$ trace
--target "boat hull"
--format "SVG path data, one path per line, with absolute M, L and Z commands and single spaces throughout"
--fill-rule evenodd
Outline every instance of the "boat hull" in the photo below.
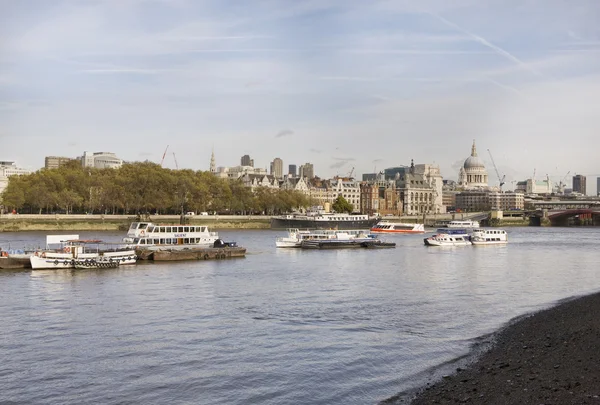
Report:
M 245 257 L 246 248 L 240 247 L 221 247 L 219 248 L 211 247 L 209 248 L 200 248 L 184 250 L 174 250 L 170 249 L 156 250 L 139 250 L 137 253 L 141 259 L 157 261 L 178 261 L 201 260 L 216 260 L 241 257 Z
M 336 240 L 310 241 L 304 241 L 300 244 L 302 249 L 349 249 L 372 248 L 393 248 L 397 245 L 392 242 L 385 242 L 378 240 L 369 238 L 369 240 L 342 240 L 344 241 Z
M 430 240 L 431 239 L 425 237 L 424 242 L 426 246 L 450 247 L 457 246 L 467 246 L 473 244 L 469 241 L 456 241 L 450 242 L 446 241 Z
M 375 225 L 378 221 L 377 218 L 361 220 L 335 221 L 336 220 L 320 220 L 285 218 L 279 218 L 275 217 L 271 219 L 271 229 L 287 229 L 291 228 L 306 229 L 368 229 Z
M 370 232 L 372 233 L 383 234 L 422 234 L 426 232 L 423 230 L 384 230 L 375 228 L 371 228 Z
M 507 241 L 480 241 L 472 240 L 472 244 L 477 246 L 494 245 L 505 245 L 509 242 Z

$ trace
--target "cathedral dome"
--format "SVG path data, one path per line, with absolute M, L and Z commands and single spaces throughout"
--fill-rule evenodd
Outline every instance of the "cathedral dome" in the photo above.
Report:
M 481 168 L 485 169 L 485 166 L 482 160 L 477 156 L 469 156 L 465 161 L 463 166 L 465 170 L 466 169 Z

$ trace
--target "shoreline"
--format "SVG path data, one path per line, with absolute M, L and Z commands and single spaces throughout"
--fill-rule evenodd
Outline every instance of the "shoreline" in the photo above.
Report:
M 481 336 L 466 356 L 445 364 L 446 368 L 453 365 L 453 373 L 444 375 L 428 372 L 430 378 L 424 387 L 398 394 L 379 403 L 384 404 L 408 404 L 412 405 L 468 403 L 473 404 L 600 404 L 600 357 L 597 352 L 600 346 L 600 292 L 595 292 L 588 295 L 568 298 L 557 302 L 553 307 L 516 317 L 491 335 Z

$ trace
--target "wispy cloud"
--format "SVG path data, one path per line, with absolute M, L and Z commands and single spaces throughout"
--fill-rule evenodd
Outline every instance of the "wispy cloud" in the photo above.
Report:
M 294 134 L 294 131 L 292 130 L 286 129 L 288 130 L 282 130 L 278 132 L 275 136 L 277 138 L 285 137 L 286 136 L 290 136 Z

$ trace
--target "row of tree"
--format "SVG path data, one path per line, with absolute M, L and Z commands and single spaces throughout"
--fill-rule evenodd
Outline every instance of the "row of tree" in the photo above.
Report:
M 94 213 L 117 214 L 178 214 L 189 211 L 208 211 L 220 213 L 255 214 L 261 213 L 272 215 L 290 211 L 297 208 L 313 205 L 306 195 L 296 191 L 259 188 L 253 191 L 238 180 L 233 181 L 216 177 L 209 172 L 188 170 L 171 170 L 149 162 L 140 162 L 125 164 L 120 169 L 102 169 L 84 168 L 77 162 L 70 162 L 57 169 L 42 169 L 29 175 L 11 176 L 7 187 L 1 196 L 2 204 L 7 210 L 16 210 L 22 213 Z

